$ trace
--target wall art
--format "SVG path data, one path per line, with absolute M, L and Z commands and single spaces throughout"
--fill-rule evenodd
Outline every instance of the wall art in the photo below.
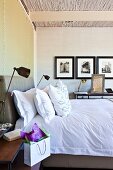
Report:
M 93 73 L 94 75 L 95 73 L 95 57 L 93 56 L 77 56 L 76 59 L 76 65 L 75 63 L 76 67 L 76 78 L 79 79 L 85 79 L 83 78 L 87 79 L 91 79 Z
M 58 79 L 73 79 L 74 77 L 74 57 L 70 56 L 56 56 L 55 59 L 55 78 Z
M 103 74 L 93 74 L 91 80 L 91 92 L 94 93 L 103 93 L 104 91 L 105 79 L 105 75 Z
M 109 56 L 108 57 L 106 56 L 101 56 L 97 57 L 97 73 L 100 74 L 105 74 L 105 78 L 108 79 L 113 79 L 113 57 Z

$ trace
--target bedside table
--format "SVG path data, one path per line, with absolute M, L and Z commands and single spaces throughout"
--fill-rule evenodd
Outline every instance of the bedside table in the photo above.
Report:
M 23 143 L 22 139 L 20 139 L 9 142 L 1 138 L 0 141 L 0 164 L 7 164 L 8 166 L 8 170 L 12 170 L 12 164 L 16 157 L 19 151 L 23 144 Z

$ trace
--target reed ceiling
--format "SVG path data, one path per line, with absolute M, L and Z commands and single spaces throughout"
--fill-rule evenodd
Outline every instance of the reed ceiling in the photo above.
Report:
M 19 0 L 24 8 L 29 18 L 35 27 L 113 27 L 113 0 Z

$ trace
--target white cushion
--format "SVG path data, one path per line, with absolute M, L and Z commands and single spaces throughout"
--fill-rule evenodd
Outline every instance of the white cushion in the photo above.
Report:
M 67 87 L 63 82 L 59 79 L 56 85 L 56 87 L 60 89 L 64 94 L 66 98 L 69 98 L 69 95 Z
M 51 85 L 49 85 L 49 89 L 48 92 L 52 102 L 54 106 L 55 110 L 57 114 L 57 115 L 62 116 L 68 116 L 66 115 L 70 114 L 71 110 L 71 105 L 69 100 L 70 99 L 65 97 L 65 93 L 64 93 L 58 88 L 54 87 Z
M 34 102 L 34 96 L 36 92 L 36 89 L 34 88 L 31 89 L 25 92 L 23 92 L 16 90 L 13 91 L 14 97 L 14 102 L 17 109 L 18 113 L 20 116 L 20 117 L 24 118 L 24 126 L 26 126 L 32 119 L 36 114 L 37 112 Z
M 55 111 L 52 104 L 50 99 L 46 92 L 45 92 L 42 90 L 37 89 L 36 92 L 36 96 L 34 98 L 35 104 L 38 112 L 44 119 L 48 124 L 52 119 L 53 119 L 55 115 Z

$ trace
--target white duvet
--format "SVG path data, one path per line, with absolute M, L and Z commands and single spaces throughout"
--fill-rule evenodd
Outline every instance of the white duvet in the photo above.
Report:
M 41 127 L 45 128 L 50 134 L 51 146 L 51 153 L 56 154 L 60 153 L 78 155 L 83 155 L 104 156 L 108 156 L 113 157 L 113 102 L 106 99 L 74 99 L 76 100 L 71 100 L 72 109 L 72 113 L 67 117 L 63 117 L 55 116 L 49 124 L 45 123 L 42 118 L 38 115 L 29 123 L 25 129 L 28 131 L 30 130 L 32 125 L 36 123 Z

